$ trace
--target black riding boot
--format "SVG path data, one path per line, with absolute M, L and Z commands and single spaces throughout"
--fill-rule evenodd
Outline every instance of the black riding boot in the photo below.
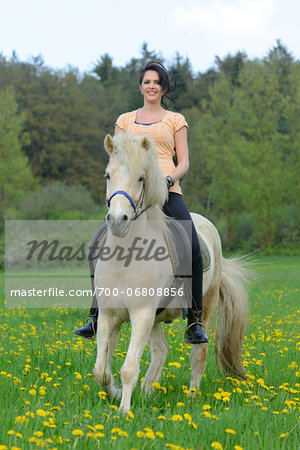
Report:
M 185 342 L 191 344 L 208 343 L 208 338 L 205 332 L 202 327 L 202 289 L 203 267 L 202 257 L 201 255 L 192 262 L 192 308 L 188 308 L 188 325 L 187 329 L 185 333 Z
M 99 308 L 94 308 L 92 307 L 89 312 L 89 316 L 92 320 L 87 324 L 73 332 L 77 335 L 87 339 L 93 339 L 96 335 L 97 329 L 98 309 Z

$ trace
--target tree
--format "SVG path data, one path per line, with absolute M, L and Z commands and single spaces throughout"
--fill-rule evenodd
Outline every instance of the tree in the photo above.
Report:
M 240 129 L 244 139 L 243 146 L 244 150 L 243 157 L 244 175 L 247 186 L 247 197 L 249 206 L 255 217 L 259 231 L 262 246 L 266 248 L 273 246 L 276 242 L 276 227 L 275 218 L 278 208 L 284 201 L 287 191 L 287 178 L 284 163 L 284 138 L 278 128 L 283 109 L 283 98 L 279 90 L 279 82 L 276 72 L 270 74 L 267 67 L 258 60 L 246 63 L 239 77 L 240 88 L 235 91 L 235 107 L 239 114 Z
M 244 201 L 244 194 L 245 187 L 242 175 L 243 168 L 241 162 L 241 138 L 238 126 L 238 116 L 232 100 L 234 96 L 231 81 L 227 78 L 225 74 L 220 74 L 218 78 L 215 82 L 210 92 L 210 102 L 203 106 L 204 113 L 200 116 L 196 128 L 199 144 L 199 153 L 202 154 L 206 169 L 210 176 L 210 190 L 208 204 L 212 202 L 215 210 L 216 209 L 226 216 L 226 247 L 227 251 L 231 251 L 234 228 L 233 214 L 242 209 Z
M 17 113 L 18 107 L 14 97 L 14 92 L 11 87 L 4 91 L 0 91 L 0 207 L 1 221 L 5 216 L 5 210 L 15 204 L 33 185 L 33 179 L 27 158 L 21 149 L 22 144 L 29 140 L 27 135 L 22 134 L 25 116 Z

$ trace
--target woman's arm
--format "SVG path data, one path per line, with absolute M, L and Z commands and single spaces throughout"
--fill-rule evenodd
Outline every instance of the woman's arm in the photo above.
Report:
M 169 174 L 177 181 L 183 177 L 187 172 L 189 168 L 189 154 L 187 140 L 187 128 L 184 126 L 175 132 L 175 145 L 178 165 L 174 168 L 173 172 Z

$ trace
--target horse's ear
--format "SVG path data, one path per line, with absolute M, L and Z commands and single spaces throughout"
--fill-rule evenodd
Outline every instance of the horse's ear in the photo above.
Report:
M 111 155 L 113 154 L 115 147 L 113 139 L 110 134 L 107 134 L 104 140 L 104 145 L 107 152 Z
M 151 144 L 149 139 L 146 137 L 144 137 L 141 142 L 141 146 L 146 150 L 149 150 Z

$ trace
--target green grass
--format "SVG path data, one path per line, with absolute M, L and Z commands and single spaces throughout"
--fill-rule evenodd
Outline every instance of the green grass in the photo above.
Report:
M 183 343 L 184 322 L 180 320 L 164 327 L 168 342 L 171 348 L 160 382 L 162 389 L 157 388 L 151 396 L 146 398 L 140 394 L 139 383 L 133 394 L 132 405 L 133 417 L 120 415 L 117 410 L 119 403 L 108 399 L 101 392 L 91 373 L 96 359 L 96 343 L 77 338 L 73 333 L 86 317 L 87 310 L 69 309 L 5 309 L 3 287 L 1 293 L 0 354 L 0 395 L 1 401 L 0 448 L 35 449 L 39 448 L 58 449 L 72 448 L 81 449 L 109 448 L 136 449 L 161 448 L 208 449 L 212 448 L 235 449 L 297 449 L 299 441 L 299 400 L 300 396 L 299 335 L 300 260 L 295 257 L 265 257 L 258 259 L 256 267 L 261 279 L 251 287 L 251 317 L 244 348 L 245 365 L 249 376 L 247 382 L 220 375 L 216 368 L 213 344 L 213 328 L 210 335 L 210 348 L 207 368 L 197 398 L 188 397 L 185 391 L 190 382 L 189 346 Z M 119 382 L 119 370 L 125 357 L 130 333 L 129 324 L 124 324 L 112 363 L 113 372 Z M 140 379 L 144 376 L 150 362 L 150 354 L 148 345 L 142 357 Z M 83 436 L 72 435 L 73 430 L 82 430 Z

